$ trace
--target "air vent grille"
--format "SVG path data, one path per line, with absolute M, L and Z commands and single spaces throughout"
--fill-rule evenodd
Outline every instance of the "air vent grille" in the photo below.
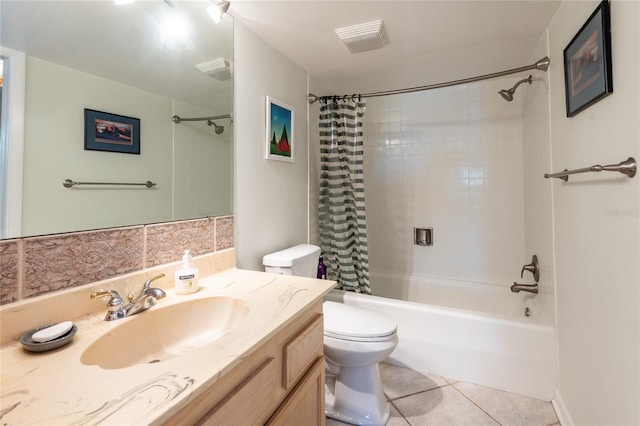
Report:
M 345 44 L 351 53 L 358 53 L 382 48 L 390 42 L 389 37 L 385 28 L 382 20 L 378 20 L 347 27 L 339 28 L 334 31 Z

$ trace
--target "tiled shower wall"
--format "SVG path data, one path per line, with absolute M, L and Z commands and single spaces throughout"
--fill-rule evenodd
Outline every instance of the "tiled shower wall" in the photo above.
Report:
M 551 141 L 549 121 L 549 74 L 538 72 L 534 77 L 534 81 L 525 93 L 523 121 L 524 167 L 525 209 L 526 256 L 537 255 L 540 269 L 539 292 L 536 298 L 539 317 L 544 323 L 555 324 L 555 288 L 553 240 L 553 214 L 552 197 L 553 179 L 543 179 L 544 174 L 554 169 L 551 162 Z M 547 55 L 547 34 L 544 33 L 531 57 L 532 62 Z
M 370 267 L 374 293 L 387 293 L 379 286 L 394 286 L 393 279 L 424 276 L 431 276 L 496 284 L 507 287 L 519 277 L 521 267 L 526 263 L 523 183 L 522 102 L 525 87 L 521 86 L 513 102 L 506 102 L 496 93 L 501 89 L 510 88 L 522 76 L 518 76 L 418 93 L 369 99 L 365 116 L 365 175 Z M 433 227 L 434 245 L 430 247 L 413 245 L 413 227 Z
M 181 260 L 184 250 L 189 249 L 194 256 L 205 254 L 233 247 L 233 215 L 211 218 L 72 233 L 0 241 L 0 305 L 62 289 L 78 286 L 158 265 Z

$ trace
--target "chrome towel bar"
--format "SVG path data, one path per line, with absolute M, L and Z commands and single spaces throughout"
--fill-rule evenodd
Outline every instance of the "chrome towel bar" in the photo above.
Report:
M 565 169 L 564 171 L 555 173 L 547 174 L 544 175 L 545 178 L 559 178 L 566 182 L 568 181 L 569 175 L 574 174 L 590 172 L 594 172 L 609 171 L 618 172 L 626 175 L 630 178 L 632 178 L 636 175 L 637 167 L 636 161 L 633 157 L 629 157 L 628 159 L 617 164 L 601 166 L 602 165 L 596 165 L 589 167 L 579 169 L 569 170 Z
M 206 121 L 222 119 L 231 119 L 231 115 L 229 114 L 221 114 L 223 115 L 218 115 L 214 116 L 204 117 L 186 118 L 175 115 L 172 116 L 172 121 L 176 124 L 178 124 L 182 122 L 195 121 Z
M 80 182 L 74 181 L 70 179 L 65 179 L 63 182 L 63 186 L 66 188 L 70 188 L 77 185 L 104 185 L 127 186 L 145 186 L 148 188 L 156 187 L 156 183 L 149 181 L 144 182 L 146 183 L 138 183 L 116 182 Z

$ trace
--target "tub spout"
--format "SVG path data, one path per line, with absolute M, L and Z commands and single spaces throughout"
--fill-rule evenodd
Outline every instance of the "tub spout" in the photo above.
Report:
M 526 284 L 519 284 L 515 282 L 514 283 L 511 287 L 511 291 L 515 293 L 519 293 L 521 291 L 529 292 L 534 294 L 538 294 L 538 283 L 530 285 Z

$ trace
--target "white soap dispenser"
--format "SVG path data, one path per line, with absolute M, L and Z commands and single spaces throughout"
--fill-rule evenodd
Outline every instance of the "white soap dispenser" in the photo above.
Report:
M 192 293 L 198 290 L 199 271 L 198 268 L 193 265 L 190 250 L 185 250 L 181 267 L 175 272 L 175 293 L 179 295 L 188 294 Z

